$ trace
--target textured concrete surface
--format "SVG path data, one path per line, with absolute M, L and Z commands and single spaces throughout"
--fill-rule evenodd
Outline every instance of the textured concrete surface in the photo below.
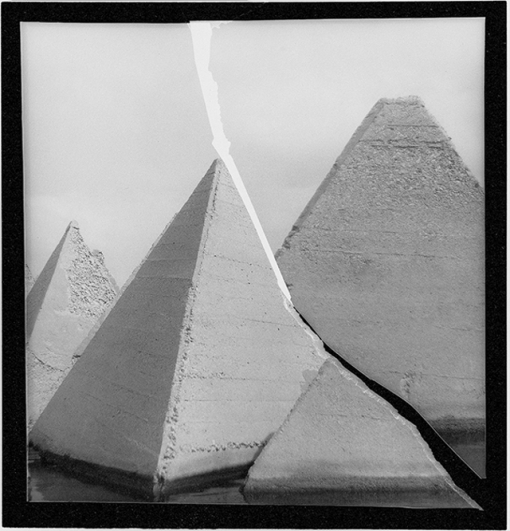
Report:
M 215 161 L 184 206 L 154 245 L 93 337 L 88 339 L 79 359 L 32 430 L 31 439 L 40 450 L 98 466 L 118 482 L 122 472 L 140 478 L 140 488 L 147 488 L 147 479 L 152 479 L 151 492 L 155 499 L 164 499 L 169 493 L 194 482 L 200 483 L 215 475 L 221 477 L 241 470 L 246 471 L 270 436 L 279 426 L 327 356 L 318 340 L 302 323 L 293 309 L 288 308 L 256 231 L 229 174 L 221 161 Z
M 76 222 L 71 222 L 28 295 L 27 302 L 27 394 L 28 424 L 30 429 L 46 406 L 75 361 L 75 352 L 102 313 L 113 304 L 118 290 L 117 285 L 106 268 L 102 254 L 97 251 L 90 251 L 80 234 Z
M 299 218 L 277 254 L 277 261 L 290 290 L 295 307 L 327 344 L 363 373 L 409 401 L 446 439 L 455 432 L 483 433 L 485 413 L 484 360 L 484 193 L 456 152 L 449 138 L 417 97 L 392 100 L 382 99 L 374 107 L 360 126 Z
M 270 440 L 250 469 L 243 493 L 249 503 L 313 503 L 317 499 L 325 503 L 344 505 L 398 505 L 402 503 L 407 506 L 460 507 L 478 507 L 469 497 L 455 486 L 448 474 L 436 460 L 414 425 L 401 417 L 389 404 L 373 393 L 337 361 L 330 357 L 322 366 L 317 376 L 299 399 L 281 427 Z
M 35 281 L 28 266 L 29 265 L 25 265 L 25 296 L 27 296 L 33 286 L 35 282 Z

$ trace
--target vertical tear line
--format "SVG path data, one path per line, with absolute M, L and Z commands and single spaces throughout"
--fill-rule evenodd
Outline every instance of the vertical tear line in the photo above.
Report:
M 258 235 L 276 278 L 278 286 L 287 300 L 291 302 L 291 297 L 268 242 L 255 210 L 233 159 L 229 152 L 230 144 L 224 133 L 218 96 L 218 86 L 209 69 L 212 28 L 226 22 L 213 23 L 205 22 L 191 22 L 189 26 L 192 38 L 195 61 L 199 79 L 213 137 L 213 146 L 226 166 L 243 201 Z

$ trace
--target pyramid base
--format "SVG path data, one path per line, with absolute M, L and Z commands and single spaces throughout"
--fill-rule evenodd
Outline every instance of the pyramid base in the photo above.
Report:
M 209 488 L 229 486 L 233 482 L 237 480 L 246 478 L 249 470 L 253 463 L 241 465 L 221 469 L 201 474 L 180 478 L 166 482 L 159 496 L 158 501 L 166 501 L 171 497 L 180 494 L 195 493 Z
M 478 505 L 467 497 L 462 496 L 446 484 L 432 483 L 430 479 L 421 480 L 412 478 L 364 478 L 356 479 L 347 478 L 338 480 L 338 485 L 334 486 L 325 484 L 318 487 L 317 482 L 304 480 L 294 481 L 274 481 L 249 479 L 242 492 L 244 497 L 249 504 L 262 505 L 308 505 L 419 508 L 444 508 L 481 509 Z
M 144 501 L 154 501 L 154 477 L 144 476 L 136 473 L 123 471 L 118 469 L 103 466 L 64 456 L 58 455 L 48 451 L 40 449 L 35 446 L 38 451 L 42 464 L 46 463 L 54 466 L 66 473 L 85 483 L 89 483 L 104 486 L 116 492 Z
M 194 493 L 214 487 L 222 487 L 233 481 L 246 478 L 249 469 L 254 462 L 233 467 L 225 468 L 206 473 L 180 478 L 166 482 L 162 489 L 155 488 L 154 476 L 143 476 L 136 473 L 123 471 L 119 469 L 107 467 L 60 455 L 34 447 L 39 453 L 41 462 L 55 466 L 64 472 L 83 482 L 104 486 L 115 492 L 143 501 L 152 502 L 166 502 L 170 497 L 180 494 Z

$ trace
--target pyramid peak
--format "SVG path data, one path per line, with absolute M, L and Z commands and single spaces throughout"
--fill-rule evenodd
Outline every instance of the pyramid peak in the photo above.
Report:
M 381 98 L 378 102 L 378 104 L 402 104 L 400 105 L 416 104 L 424 106 L 424 104 L 420 97 L 415 95 L 409 95 L 409 96 L 394 98 Z
M 221 158 L 215 158 L 202 180 L 204 183 L 208 181 L 212 189 L 216 189 L 219 183 L 224 181 L 225 179 L 228 181 L 233 180 L 228 168 Z
M 77 221 L 75 220 L 71 220 L 68 226 L 68 230 L 70 229 L 74 229 L 79 230 L 79 225 Z
M 216 173 L 219 172 L 225 171 L 229 174 L 228 169 L 226 165 L 223 160 L 219 157 L 218 156 L 213 162 L 210 168 L 210 169 Z
M 76 349 L 87 336 L 97 320 L 114 302 L 118 288 L 106 267 L 101 252 L 91 252 L 78 231 L 78 223 L 71 221 L 62 237 L 27 296 L 28 404 L 28 420 L 30 429 L 46 406 L 65 375 L 75 362 L 74 354 Z
M 414 425 L 402 418 L 388 403 L 372 392 L 360 381 L 345 369 L 339 361 L 332 358 L 324 362 L 318 373 L 302 394 L 282 424 L 262 450 L 251 469 L 242 493 L 250 504 L 267 501 L 297 505 L 315 500 L 328 504 L 341 499 L 345 502 L 354 501 L 367 503 L 384 498 L 393 505 L 399 504 L 402 490 L 407 493 L 405 504 L 417 507 L 422 506 L 423 493 L 427 492 L 434 496 L 438 507 L 478 508 L 475 502 L 456 486 L 444 468 L 435 459 L 432 452 Z
M 221 158 L 215 158 L 204 175 L 203 180 L 212 178 L 210 177 L 215 177 L 222 173 L 226 173 L 226 174 L 230 175 L 228 171 L 227 167 Z

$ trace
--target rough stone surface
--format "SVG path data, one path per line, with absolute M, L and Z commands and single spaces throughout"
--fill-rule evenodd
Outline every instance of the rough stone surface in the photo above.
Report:
M 25 265 L 25 296 L 27 296 L 33 286 L 35 282 L 35 281 L 28 266 L 29 265 Z
M 107 269 L 100 253 L 90 251 L 79 232 L 76 222 L 71 222 L 27 297 L 27 381 L 28 425 L 30 429 L 46 406 L 75 361 L 75 352 L 102 313 L 113 304 L 118 290 L 117 286 Z
M 189 482 L 201 482 L 214 475 L 220 476 L 242 469 L 246 471 L 270 436 L 280 425 L 327 355 L 320 342 L 302 323 L 294 310 L 286 304 L 260 240 L 235 186 L 223 163 L 216 160 L 185 205 L 157 241 L 93 337 L 88 339 L 77 362 L 32 431 L 31 439 L 40 450 L 97 465 L 103 470 L 113 470 L 153 479 L 153 495 L 158 500 Z
M 449 138 L 416 96 L 392 100 L 382 99 L 374 107 L 360 126 L 299 218 L 277 254 L 277 260 L 290 291 L 296 308 L 325 342 L 359 370 L 410 402 L 443 436 L 450 431 L 483 431 L 485 415 L 484 358 L 484 193 L 456 152 Z
M 449 475 L 436 460 L 414 425 L 404 419 L 386 402 L 372 392 L 337 361 L 330 357 L 322 366 L 317 376 L 300 398 L 280 428 L 262 451 L 250 470 L 243 493 L 248 501 L 254 503 L 315 503 L 345 505 L 394 505 L 446 507 L 478 507 L 469 497 L 455 486 Z

